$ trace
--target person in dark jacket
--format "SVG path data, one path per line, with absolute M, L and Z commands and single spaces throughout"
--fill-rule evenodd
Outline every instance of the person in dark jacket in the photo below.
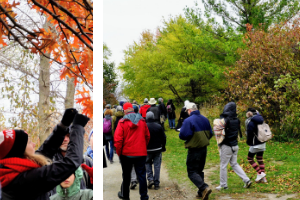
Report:
M 160 171 L 162 158 L 162 154 L 165 150 L 166 140 L 166 136 L 163 129 L 160 124 L 156 123 L 154 120 L 154 115 L 152 111 L 148 112 L 146 116 L 147 126 L 149 130 L 150 134 L 150 140 L 147 147 L 146 171 L 147 172 L 148 186 L 149 190 L 154 184 L 154 189 L 157 190 L 161 187 L 159 186 L 160 182 Z M 154 166 L 154 175 L 153 177 L 152 163 Z
M 175 121 L 176 117 L 175 110 L 176 109 L 172 101 L 172 99 L 169 99 L 167 105 L 167 115 L 169 123 L 169 128 L 171 129 L 175 129 Z
M 223 141 L 220 145 L 220 186 L 216 187 L 217 190 L 226 189 L 228 188 L 227 181 L 227 166 L 229 162 L 232 168 L 239 177 L 243 180 L 244 184 L 244 188 L 249 188 L 252 183 L 249 178 L 237 162 L 238 146 L 238 133 L 240 133 L 240 137 L 242 137 L 240 126 L 240 121 L 237 117 L 236 110 L 236 105 L 233 101 L 225 105 L 223 112 L 220 116 L 221 120 L 223 117 L 225 121 L 225 137 Z
M 205 165 L 207 152 L 207 147 L 209 143 L 210 138 L 213 136 L 211 127 L 208 119 L 202 115 L 201 116 L 200 112 L 195 104 L 191 102 L 187 105 L 186 109 L 190 117 L 185 120 L 181 128 L 179 136 L 180 139 L 185 140 L 185 148 L 188 148 L 187 160 L 186 161 L 188 176 L 190 179 L 196 186 L 198 190 L 196 198 L 208 199 L 209 196 L 212 191 L 209 187 L 204 181 L 204 174 L 203 170 Z
M 30 139 L 25 131 L 21 130 L 5 130 L 0 133 L 0 179 L 2 186 L 2 200 L 20 199 L 41 200 L 49 200 L 49 191 L 73 174 L 83 161 L 83 143 L 84 127 L 87 123 L 89 118 L 83 115 L 77 113 L 76 109 L 67 109 L 64 114 L 62 120 L 54 129 L 52 133 L 44 142 L 40 148 L 35 153 L 34 148 L 35 144 Z M 62 143 L 66 134 L 68 133 L 67 128 L 70 125 L 70 140 L 66 154 L 64 159 L 49 164 L 48 159 L 52 160 L 54 155 Z
M 113 117 L 112 115 L 112 135 L 114 135 L 115 130 L 117 127 L 119 120 L 123 118 L 124 114 L 123 109 L 121 106 L 118 106 L 117 109 L 117 111 Z
M 160 116 L 162 115 L 162 111 L 161 111 L 159 106 L 156 105 L 156 101 L 155 98 L 150 98 L 149 104 L 152 106 L 148 108 L 147 112 L 151 111 L 152 113 L 153 111 L 154 117 L 154 121 L 159 124 L 160 124 Z
M 189 117 L 188 113 L 186 111 L 186 106 L 190 103 L 189 100 L 187 100 L 184 102 L 184 106 L 181 111 L 180 116 L 178 120 L 178 123 L 176 127 L 176 131 L 180 131 L 180 129 L 184 120 Z
M 167 118 L 167 111 L 163 101 L 163 98 L 159 98 L 158 100 L 159 108 L 161 112 L 160 121 L 161 127 L 162 125 L 163 130 L 165 130 L 164 125 L 164 123 Z
M 257 172 L 257 177 L 255 180 L 256 182 L 267 183 L 266 175 L 265 172 L 265 168 L 263 160 L 263 156 L 264 152 L 266 149 L 266 144 L 265 142 L 261 142 L 257 139 L 258 131 L 257 125 L 262 124 L 263 124 L 264 120 L 262 116 L 259 114 L 257 112 L 254 108 L 249 108 L 247 114 L 246 112 L 247 119 L 248 117 L 247 132 L 247 143 L 250 147 L 248 154 L 248 161 L 251 165 Z M 254 161 L 254 158 L 255 154 L 258 164 Z

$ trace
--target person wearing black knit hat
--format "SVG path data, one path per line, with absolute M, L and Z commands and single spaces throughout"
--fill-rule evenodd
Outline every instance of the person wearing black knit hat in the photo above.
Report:
M 83 115 L 77 113 L 76 109 L 71 108 L 66 110 L 61 121 L 53 130 L 49 137 L 44 142 L 36 152 L 34 148 L 36 146 L 30 139 L 25 131 L 21 130 L 3 130 L 0 134 L 0 180 L 2 187 L 2 200 L 18 199 L 43 200 L 49 200 L 49 191 L 69 177 L 82 164 L 83 156 L 83 143 L 84 127 L 90 119 Z M 70 125 L 70 140 L 65 159 L 51 163 L 49 162 L 59 147 L 62 143 L 64 138 L 67 133 L 67 129 Z

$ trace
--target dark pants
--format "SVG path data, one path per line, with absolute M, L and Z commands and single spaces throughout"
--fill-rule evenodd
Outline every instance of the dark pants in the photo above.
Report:
M 153 153 L 149 152 L 148 153 L 146 161 L 146 167 L 147 177 L 148 181 L 154 181 L 154 185 L 157 186 L 159 186 L 160 182 L 160 173 L 162 157 L 162 153 L 160 152 Z M 154 174 L 153 176 L 152 164 L 154 167 Z
M 193 183 L 198 187 L 198 194 L 201 196 L 206 187 L 208 187 L 208 186 L 204 181 L 204 174 L 203 170 L 205 165 L 207 152 L 207 147 L 202 147 L 204 148 L 191 148 L 188 150 L 187 159 L 186 163 L 187 167 L 188 176 Z
M 146 174 L 146 169 L 145 165 L 146 161 L 146 156 L 131 158 L 121 155 L 120 158 L 121 161 L 123 181 L 121 187 L 121 193 L 124 198 L 129 198 L 130 187 L 131 177 L 131 171 L 133 166 L 134 166 L 139 184 L 140 184 L 139 188 L 140 198 L 142 200 L 147 200 L 149 199 L 147 187 Z

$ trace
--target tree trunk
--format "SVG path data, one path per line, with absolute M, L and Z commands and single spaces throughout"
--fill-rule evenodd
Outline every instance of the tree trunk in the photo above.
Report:
M 73 108 L 74 107 L 74 103 L 75 91 L 74 78 L 71 78 L 67 77 L 67 88 L 65 100 L 65 109 L 69 108 Z
M 39 101 L 38 105 L 39 109 L 38 114 L 39 130 L 39 134 L 40 144 L 42 144 L 51 132 L 50 120 L 48 119 L 50 115 L 50 66 L 49 59 L 41 55 L 40 59 L 40 63 L 39 84 Z

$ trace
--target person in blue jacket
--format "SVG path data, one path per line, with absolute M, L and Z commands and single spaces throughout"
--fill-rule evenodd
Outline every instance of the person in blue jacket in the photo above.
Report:
M 180 130 L 179 138 L 185 141 L 185 148 L 188 148 L 187 160 L 186 161 L 188 176 L 193 183 L 197 186 L 198 190 L 196 198 L 202 198 L 203 200 L 207 200 L 209 196 L 212 191 L 209 187 L 204 181 L 204 174 L 203 170 L 205 165 L 207 153 L 207 148 L 210 139 L 213 135 L 211 127 L 208 119 L 202 115 L 200 113 L 195 103 L 190 102 L 186 107 L 186 110 L 190 116 L 185 119 Z

